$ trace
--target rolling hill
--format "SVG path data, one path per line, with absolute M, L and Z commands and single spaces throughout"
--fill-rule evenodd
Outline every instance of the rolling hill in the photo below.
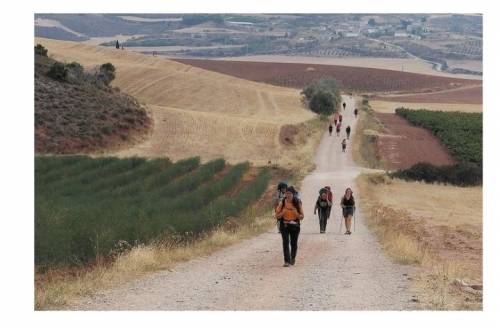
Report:
M 77 61 L 88 68 L 110 61 L 116 68 L 117 76 L 112 85 L 136 98 L 150 108 L 154 121 L 154 128 L 151 137 L 143 143 L 118 153 L 120 155 L 139 155 L 148 157 L 167 156 L 174 160 L 191 156 L 201 155 L 203 160 L 210 160 L 222 156 L 231 162 L 247 160 L 260 164 L 266 164 L 270 161 L 277 164 L 291 164 L 290 156 L 298 156 L 311 142 L 308 127 L 315 115 L 302 105 L 299 90 L 290 89 L 253 82 L 205 70 L 168 60 L 127 51 L 94 46 L 78 43 L 37 38 L 36 42 L 44 45 L 55 59 L 68 62 Z M 297 150 L 283 155 L 284 147 Z M 298 128 L 289 128 L 289 125 L 298 125 Z

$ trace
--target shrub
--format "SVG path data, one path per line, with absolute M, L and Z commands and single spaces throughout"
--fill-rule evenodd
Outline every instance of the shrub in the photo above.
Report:
M 338 82 L 334 78 L 328 77 L 312 82 L 305 87 L 302 92 L 304 102 L 307 103 L 310 109 L 318 114 L 329 115 L 333 114 L 338 108 L 341 102 L 340 88 Z
M 109 85 L 115 78 L 115 66 L 110 63 L 105 63 L 100 66 L 97 80 L 102 83 L 106 86 L 110 86 Z
M 405 170 L 400 170 L 389 174 L 391 177 L 396 178 L 413 181 L 423 181 L 428 183 L 432 183 L 436 182 L 461 186 L 473 186 L 482 185 L 482 167 L 472 163 L 462 163 L 446 166 L 435 166 L 429 163 L 417 163 L 410 168 Z
M 47 53 L 48 53 L 47 49 L 42 45 L 41 44 L 37 44 L 34 48 L 35 54 L 40 56 L 47 57 Z
M 85 76 L 84 69 L 82 65 L 76 62 L 70 62 L 72 63 L 66 64 L 66 81 L 73 83 L 82 83 L 84 82 Z
M 62 81 L 66 81 L 67 74 L 67 70 L 65 65 L 59 62 L 55 62 L 51 67 L 47 74 L 50 77 L 56 80 Z

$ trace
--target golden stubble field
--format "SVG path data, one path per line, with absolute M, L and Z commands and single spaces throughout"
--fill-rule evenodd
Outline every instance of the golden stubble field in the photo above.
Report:
M 399 262 L 419 265 L 420 274 L 413 287 L 419 294 L 422 307 L 428 309 L 451 309 L 458 310 L 482 308 L 482 257 L 483 253 L 482 240 L 483 215 L 482 210 L 482 187 L 461 187 L 394 180 L 380 176 L 360 176 L 357 181 L 360 190 L 362 209 L 367 212 L 368 224 L 378 236 L 387 252 Z
M 315 128 L 319 123 L 315 115 L 302 105 L 300 91 L 258 83 L 204 70 L 157 57 L 149 56 L 125 50 L 117 50 L 80 43 L 37 38 L 35 41 L 44 45 L 55 59 L 67 62 L 77 61 L 88 69 L 110 61 L 116 68 L 116 78 L 113 85 L 130 94 L 147 106 L 154 120 L 154 127 L 149 138 L 131 148 L 119 151 L 118 155 L 137 155 L 149 157 L 167 156 L 175 160 L 191 156 L 201 155 L 202 160 L 208 160 L 222 156 L 231 162 L 249 160 L 257 164 L 269 164 L 288 165 L 301 158 L 304 151 L 313 151 L 319 137 Z M 297 125 L 299 129 L 293 130 L 282 128 L 288 125 Z

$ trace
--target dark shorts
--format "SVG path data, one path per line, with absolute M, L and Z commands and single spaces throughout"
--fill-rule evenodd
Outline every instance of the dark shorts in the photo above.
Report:
M 343 217 L 346 218 L 349 216 L 353 216 L 354 212 L 354 209 L 352 208 L 343 208 L 342 213 L 343 213 Z

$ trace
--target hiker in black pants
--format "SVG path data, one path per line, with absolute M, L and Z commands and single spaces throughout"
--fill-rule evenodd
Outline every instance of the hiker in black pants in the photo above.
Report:
M 314 215 L 316 215 L 316 211 L 318 211 L 319 222 L 320 228 L 320 233 L 325 233 L 327 222 L 329 215 L 329 208 L 330 210 L 332 204 L 331 203 L 328 199 L 326 190 L 322 188 L 321 193 L 321 194 L 318 198 L 315 205 L 314 211 Z
M 347 139 L 349 139 L 350 134 L 351 130 L 350 126 L 349 125 L 346 129 Z
M 280 231 L 282 236 L 284 260 L 284 267 L 288 267 L 295 264 L 295 259 L 298 247 L 298 238 L 300 231 L 300 221 L 305 217 L 302 208 L 301 203 L 298 198 L 294 197 L 293 192 L 294 190 L 291 186 L 286 189 L 285 197 L 276 210 L 276 217 L 280 222 Z M 291 253 L 289 252 L 291 247 Z
M 358 113 L 358 109 L 356 108 L 354 111 L 355 118 L 357 118 Z
M 339 122 L 336 127 L 336 132 L 337 136 L 339 136 L 340 130 L 340 126 L 341 126 Z
M 329 135 L 331 136 L 333 129 L 333 127 L 331 123 L 330 124 L 328 129 L 329 131 Z
M 346 139 L 343 139 L 342 143 L 341 144 L 342 148 L 342 152 L 346 152 L 346 148 L 347 142 L 346 144 Z
M 346 108 L 346 103 L 344 101 L 343 106 L 344 111 Z

